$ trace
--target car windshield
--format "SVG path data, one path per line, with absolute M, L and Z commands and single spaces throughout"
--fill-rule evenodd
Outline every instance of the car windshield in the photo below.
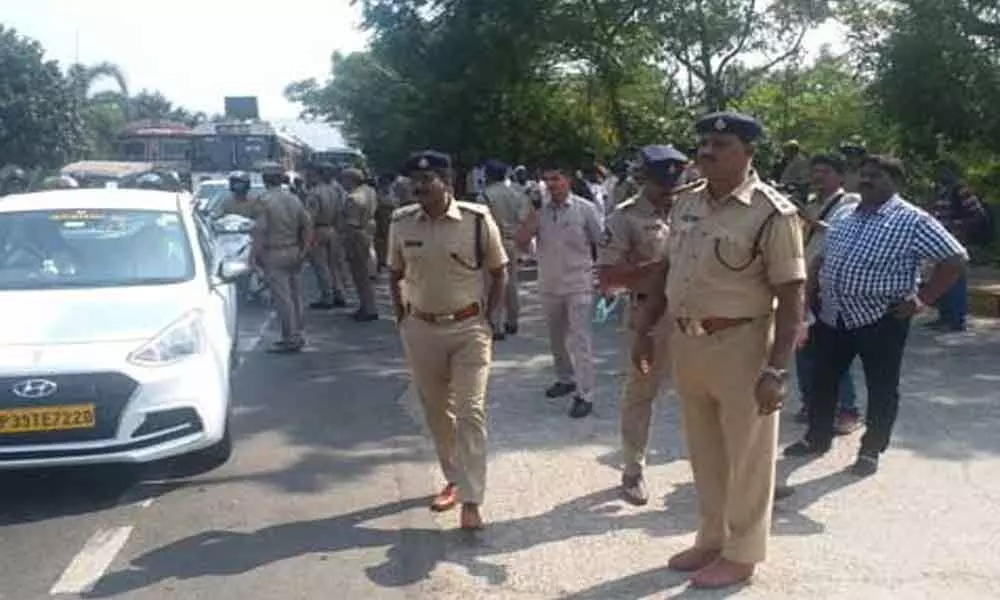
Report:
M 198 211 L 203 214 L 209 214 L 217 216 L 221 213 L 222 206 L 232 195 L 227 183 L 221 184 L 202 184 L 195 197 Z M 258 198 L 263 192 L 265 188 L 252 186 L 248 193 L 248 198 Z
M 90 288 L 152 285 L 178 283 L 192 279 L 195 273 L 194 255 L 179 213 L 144 210 L 39 210 L 24 212 L 0 213 L 0 290 L 21 290 Z

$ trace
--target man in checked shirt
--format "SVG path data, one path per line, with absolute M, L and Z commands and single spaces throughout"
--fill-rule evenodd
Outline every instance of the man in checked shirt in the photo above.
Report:
M 858 179 L 862 201 L 853 213 L 829 225 L 823 252 L 817 259 L 806 293 L 811 300 L 819 302 L 818 321 L 812 329 L 816 360 L 813 383 L 815 387 L 806 438 L 784 449 L 785 456 L 817 456 L 829 451 L 833 441 L 838 384 L 857 354 L 861 358 L 869 396 L 865 431 L 853 473 L 862 477 L 876 474 L 880 455 L 887 449 L 899 407 L 899 384 L 902 358 L 912 316 L 934 303 L 963 274 L 968 257 L 965 248 L 931 215 L 901 198 L 898 191 L 905 177 L 902 162 L 893 157 L 872 155 L 862 161 Z M 925 286 L 919 288 L 920 263 L 926 260 L 935 264 L 931 275 Z

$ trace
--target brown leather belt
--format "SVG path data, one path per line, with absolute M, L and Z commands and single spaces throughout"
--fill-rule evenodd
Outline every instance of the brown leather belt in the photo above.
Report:
M 681 331 L 686 335 L 697 337 L 700 336 L 712 335 L 724 330 L 753 321 L 755 319 L 748 317 L 739 318 L 717 317 L 712 317 L 701 319 L 677 318 L 676 321 Z
M 424 312 L 411 307 L 409 313 L 417 319 L 433 324 L 457 323 L 477 316 L 481 313 L 481 306 L 477 303 L 473 303 L 452 313 L 441 314 Z

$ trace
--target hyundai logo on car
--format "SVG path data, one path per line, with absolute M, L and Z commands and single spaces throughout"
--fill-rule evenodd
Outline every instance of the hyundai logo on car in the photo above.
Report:
M 39 399 L 48 397 L 54 394 L 58 387 L 55 382 L 45 379 L 31 379 L 22 381 L 13 386 L 12 390 L 14 394 L 22 398 L 29 399 Z

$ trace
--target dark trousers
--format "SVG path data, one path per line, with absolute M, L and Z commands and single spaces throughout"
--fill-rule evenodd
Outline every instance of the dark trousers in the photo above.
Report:
M 900 319 L 889 315 L 870 325 L 851 330 L 829 326 L 821 322 L 815 325 L 812 332 L 815 345 L 814 388 L 809 413 L 809 428 L 805 439 L 815 446 L 827 448 L 832 444 L 840 383 L 856 356 L 860 356 L 868 392 L 868 402 L 866 414 L 866 429 L 861 442 L 861 454 L 880 455 L 888 446 L 899 407 L 899 387 L 902 359 L 910 325 L 910 319 Z

